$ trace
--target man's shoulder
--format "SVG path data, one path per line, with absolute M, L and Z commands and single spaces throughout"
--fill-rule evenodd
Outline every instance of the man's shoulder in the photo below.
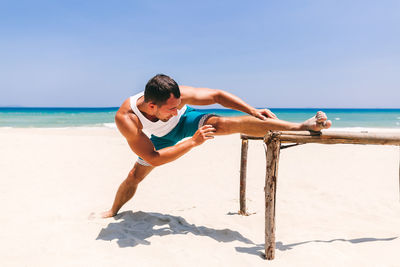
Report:
M 189 103 L 190 105 L 190 100 L 194 97 L 195 93 L 195 88 L 190 86 L 180 85 L 179 86 L 182 104 L 182 106 Z
M 132 110 L 130 106 L 130 98 L 126 99 L 117 112 L 115 116 L 115 121 L 117 125 L 118 128 L 124 136 L 128 135 L 137 134 L 139 130 L 140 131 L 141 131 L 143 127 L 138 117 Z
M 192 94 L 192 93 L 195 88 L 190 86 L 183 85 L 179 85 L 179 89 L 180 91 L 181 97 L 184 96 Z

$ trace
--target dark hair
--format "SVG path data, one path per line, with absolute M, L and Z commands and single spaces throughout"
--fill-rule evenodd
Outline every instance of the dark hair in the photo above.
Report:
M 154 103 L 158 106 L 164 105 L 169 98 L 172 93 L 175 98 L 180 98 L 180 92 L 178 84 L 174 80 L 168 76 L 163 74 L 158 74 L 150 79 L 146 85 L 144 94 L 144 98 L 145 102 L 150 102 L 150 101 Z

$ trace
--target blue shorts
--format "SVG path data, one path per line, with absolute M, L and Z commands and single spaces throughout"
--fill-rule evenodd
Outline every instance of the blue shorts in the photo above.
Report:
M 215 114 L 206 113 L 187 106 L 185 113 L 181 117 L 177 125 L 167 134 L 165 136 L 159 137 L 152 135 L 150 139 L 154 146 L 157 151 L 163 148 L 173 146 L 184 138 L 193 136 L 198 129 L 204 125 L 204 123 L 209 117 L 216 116 Z M 137 162 L 142 165 L 151 166 L 151 165 L 139 157 Z

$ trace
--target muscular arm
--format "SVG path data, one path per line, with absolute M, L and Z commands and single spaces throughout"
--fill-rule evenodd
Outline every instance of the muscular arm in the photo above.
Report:
M 213 138 L 213 134 L 216 129 L 208 125 L 204 126 L 197 131 L 193 137 L 174 146 L 161 149 L 157 151 L 150 140 L 142 131 L 139 127 L 138 122 L 135 118 L 130 117 L 126 114 L 117 113 L 115 119 L 117 127 L 125 138 L 126 138 L 129 145 L 133 152 L 142 158 L 147 162 L 153 166 L 158 166 L 175 160 L 189 151 L 194 147 L 204 143 L 205 140 Z
M 267 117 L 276 118 L 275 114 L 268 110 L 258 110 L 248 104 L 240 98 L 232 94 L 222 90 L 205 88 L 196 88 L 188 86 L 180 86 L 181 95 L 182 103 L 186 104 L 199 105 L 204 105 L 219 104 L 225 107 L 243 112 L 256 117 L 260 119 L 264 119 Z
M 241 111 L 248 114 L 253 115 L 255 108 L 249 105 L 238 97 L 232 94 L 222 90 L 205 88 L 196 88 L 188 86 L 180 86 L 182 100 L 185 104 L 200 105 L 204 105 L 219 104 L 225 107 Z

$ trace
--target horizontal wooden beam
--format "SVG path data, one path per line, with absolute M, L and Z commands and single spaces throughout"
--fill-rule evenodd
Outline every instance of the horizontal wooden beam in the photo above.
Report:
M 297 143 L 301 144 L 310 143 L 333 144 L 360 144 L 383 145 L 400 145 L 400 133 L 384 133 L 358 132 L 336 131 L 324 131 L 320 132 L 306 131 L 282 131 L 280 132 L 274 132 L 274 135 L 277 135 L 282 143 Z M 241 137 L 244 140 L 266 140 L 266 139 L 270 132 L 268 132 L 265 137 L 260 137 L 250 136 L 242 134 Z
M 240 135 L 241 139 L 246 140 L 262 140 L 265 138 L 263 137 L 259 137 L 251 136 L 243 134 Z
M 379 133 L 359 132 L 331 131 L 315 132 L 303 131 L 299 132 L 291 131 L 285 131 L 281 132 L 278 132 L 279 138 L 282 143 L 310 143 L 333 144 L 361 144 L 384 145 L 400 145 L 400 134 L 388 133 Z

